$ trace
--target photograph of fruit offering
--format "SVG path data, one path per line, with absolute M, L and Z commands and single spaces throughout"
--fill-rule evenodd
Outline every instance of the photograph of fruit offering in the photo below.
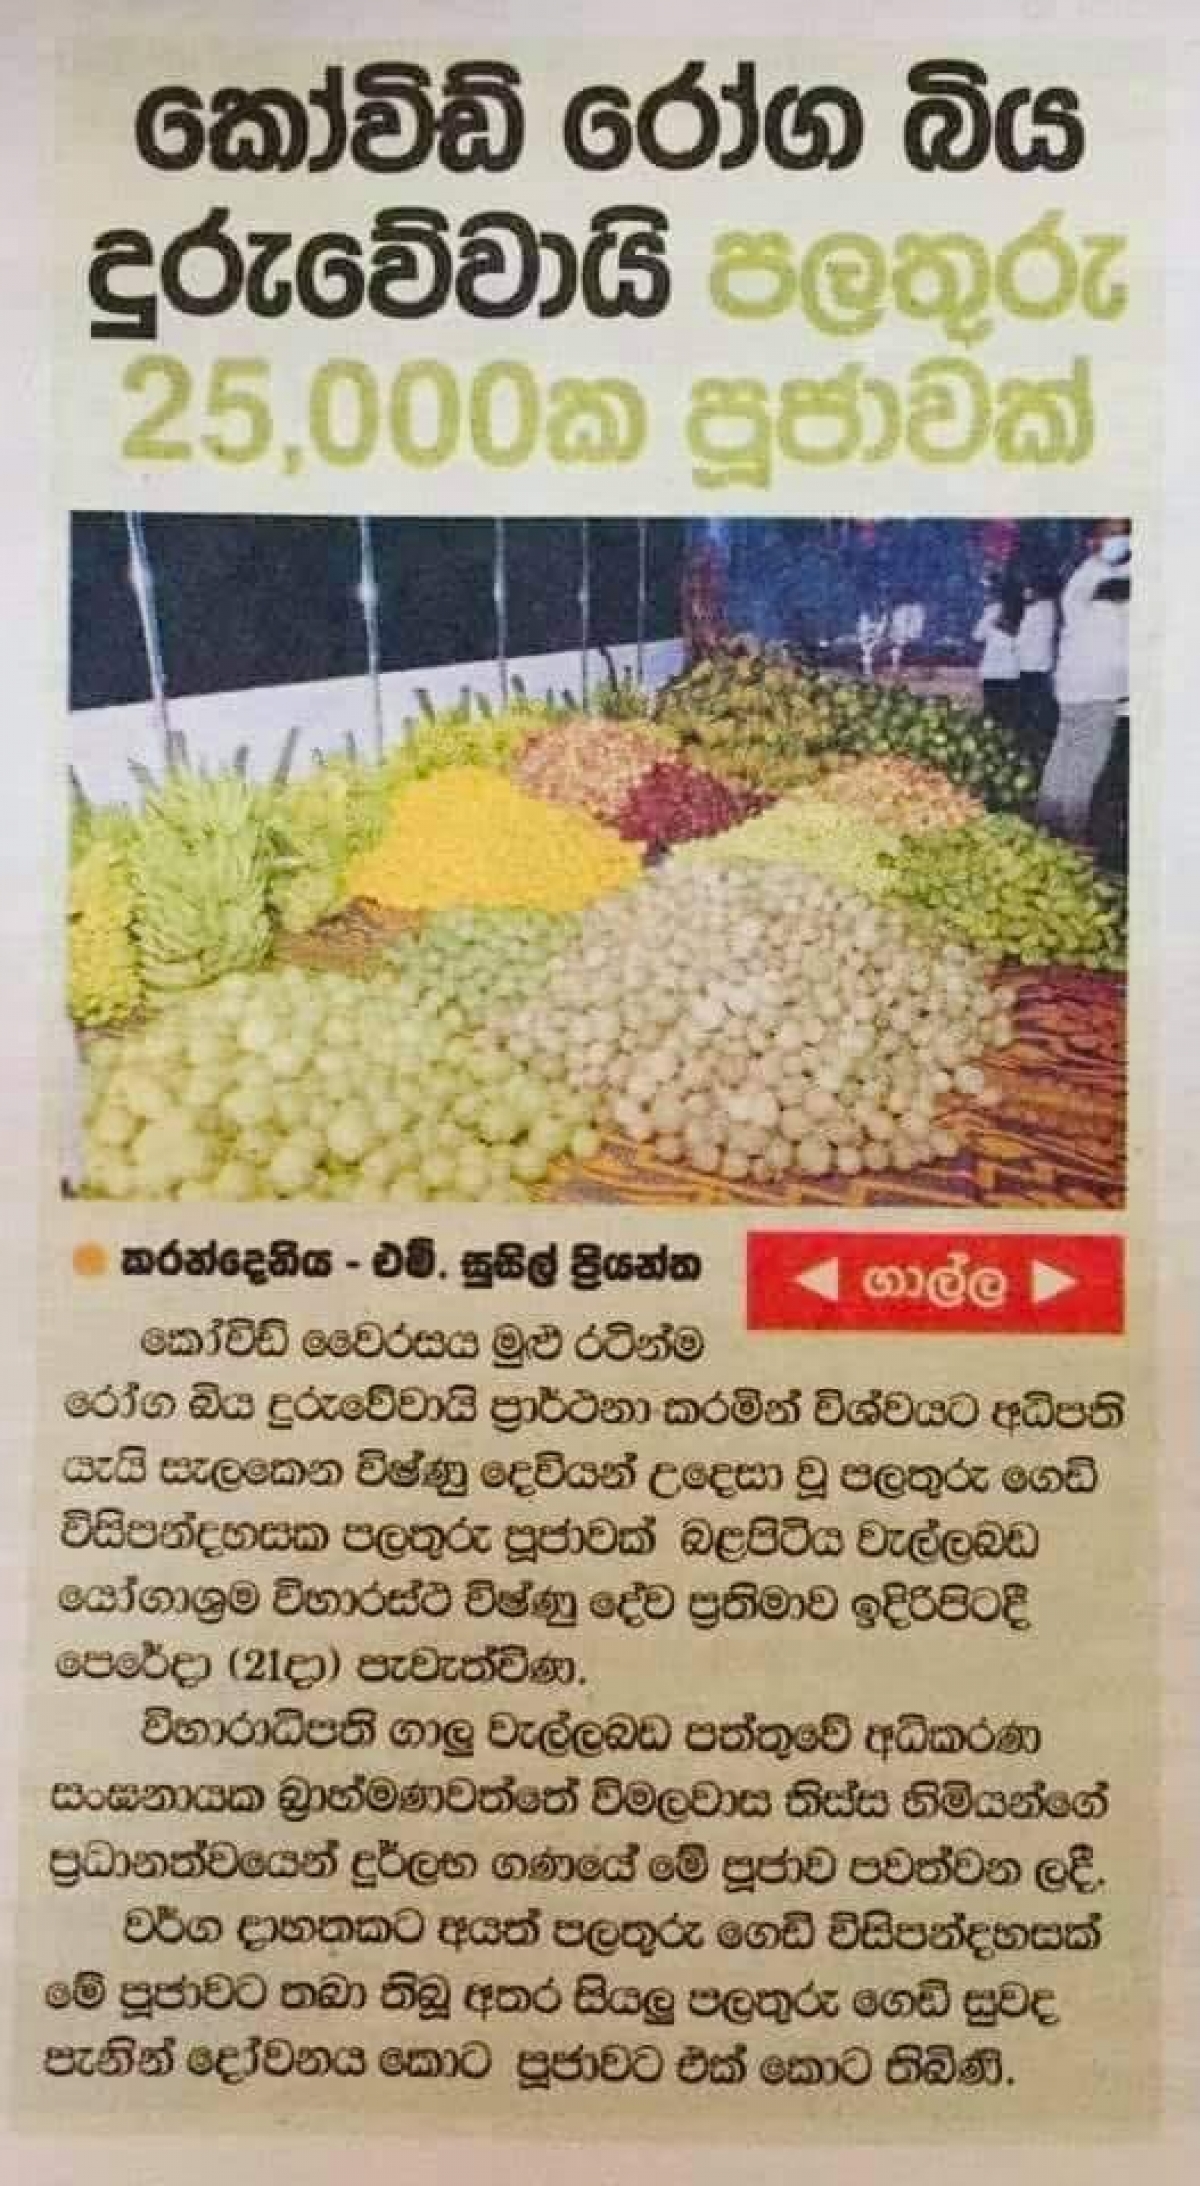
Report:
M 1123 1203 L 1128 645 L 1133 543 L 1126 521 L 728 522 L 176 517 L 90 514 L 74 518 L 67 907 L 68 1194 L 135 1202 L 269 1200 L 1115 1206 Z

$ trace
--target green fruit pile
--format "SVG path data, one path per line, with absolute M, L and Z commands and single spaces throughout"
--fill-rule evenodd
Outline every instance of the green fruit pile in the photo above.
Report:
M 782 798 L 763 813 L 706 840 L 683 845 L 672 853 L 672 866 L 749 862 L 797 866 L 861 897 L 877 900 L 885 895 L 891 882 L 887 854 L 897 849 L 900 837 L 879 826 L 861 810 L 838 806 L 813 793 L 803 792 Z
M 1124 962 L 1125 905 L 1123 889 L 1097 873 L 1086 856 L 1015 817 L 993 815 L 963 826 L 905 837 L 891 860 L 889 899 L 925 920 L 934 932 L 994 956 L 1024 964 L 1061 963 L 1111 971 Z
M 701 759 L 707 770 L 771 792 L 782 791 L 814 778 L 820 771 L 819 756 L 833 742 L 819 708 L 820 679 L 800 672 L 783 647 L 737 638 L 712 651 L 662 688 L 655 706 L 655 722 L 689 757 Z
M 920 696 L 909 689 L 829 676 L 800 668 L 783 648 L 740 639 L 712 651 L 661 691 L 655 720 L 686 751 L 700 753 L 711 770 L 777 793 L 810 783 L 845 755 L 898 754 L 935 769 L 977 795 L 992 810 L 1020 810 L 1030 802 L 1037 785 L 1011 734 L 959 700 Z
M 209 777 L 174 771 L 146 804 L 133 841 L 130 863 L 136 905 L 134 923 L 142 978 L 148 991 L 171 992 L 203 984 L 229 971 L 253 967 L 264 961 L 274 934 L 268 898 L 273 869 L 269 795 L 233 773 Z
M 371 979 L 291 968 L 251 975 L 232 974 L 199 991 L 172 999 L 144 1029 L 94 1044 L 87 1063 L 84 1191 L 117 1199 L 238 1200 L 292 1198 L 362 1201 L 467 1200 L 505 1203 L 525 1199 L 565 1155 L 584 1158 L 596 1151 L 592 1098 L 507 1055 L 490 1036 L 472 1031 L 451 990 L 411 999 L 401 974 L 383 973 Z
M 478 711 L 469 700 L 457 708 L 438 713 L 429 710 L 390 751 L 382 766 L 390 793 L 445 769 L 467 767 L 506 769 L 516 761 L 528 737 L 548 718 L 540 708 L 518 705 L 496 714 Z
M 833 685 L 824 702 L 824 716 L 830 727 L 831 740 L 838 750 L 859 755 L 898 754 L 935 769 L 980 798 L 992 811 L 1020 811 L 1029 805 L 1038 784 L 1011 733 L 959 700 L 921 696 L 901 686 L 888 687 L 848 682 Z
M 395 997 L 410 1009 L 426 1006 L 436 997 L 444 1007 L 452 1002 L 470 1026 L 482 1025 L 492 1013 L 514 1007 L 538 991 L 556 959 L 573 942 L 580 925 L 576 914 L 513 910 L 463 909 L 432 914 L 419 934 L 407 937 L 392 952 L 397 974 Z

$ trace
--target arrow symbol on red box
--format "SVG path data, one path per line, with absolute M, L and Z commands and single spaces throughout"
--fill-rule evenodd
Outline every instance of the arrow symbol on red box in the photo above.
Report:
M 1123 1334 L 1124 1327 L 1124 1242 L 1118 1235 L 921 1232 L 751 1231 L 747 1237 L 746 1312 L 748 1329 L 834 1333 L 1026 1334 L 1033 1337 Z
M 833 1302 L 838 1302 L 840 1294 L 840 1276 L 839 1263 L 836 1257 L 830 1257 L 814 1265 L 794 1277 L 795 1283 L 820 1297 Z
M 1033 1304 L 1039 1305 L 1076 1286 L 1077 1278 L 1060 1270 L 1052 1265 L 1034 1258 L 1030 1264 L 1030 1293 Z

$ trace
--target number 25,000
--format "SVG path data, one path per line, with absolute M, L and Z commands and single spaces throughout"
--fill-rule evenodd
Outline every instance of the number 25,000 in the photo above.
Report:
M 558 379 L 543 390 L 530 366 L 509 359 L 487 363 L 464 381 L 448 366 L 436 359 L 416 359 L 402 365 L 387 384 L 362 360 L 332 357 L 314 370 L 307 390 L 306 446 L 322 462 L 343 468 L 363 464 L 382 450 L 409 467 L 431 469 L 466 451 L 490 467 L 515 467 L 544 450 L 554 461 L 573 463 L 628 463 L 644 449 L 647 432 L 646 404 L 637 388 L 626 379 Z M 137 463 L 187 462 L 201 452 L 220 464 L 250 464 L 266 459 L 276 441 L 268 359 L 223 357 L 213 362 L 199 397 L 194 376 L 180 359 L 159 353 L 135 359 L 121 379 L 126 393 L 146 398 L 146 406 L 121 443 L 123 457 Z M 304 453 L 291 443 L 288 457 Z

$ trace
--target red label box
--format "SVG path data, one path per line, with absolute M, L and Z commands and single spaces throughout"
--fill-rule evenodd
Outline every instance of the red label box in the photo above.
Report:
M 1121 1334 L 1124 1328 L 1124 1245 L 1122 1237 L 1075 1234 L 803 1231 L 750 1231 L 747 1240 L 747 1327 L 753 1330 L 1062 1335 Z

